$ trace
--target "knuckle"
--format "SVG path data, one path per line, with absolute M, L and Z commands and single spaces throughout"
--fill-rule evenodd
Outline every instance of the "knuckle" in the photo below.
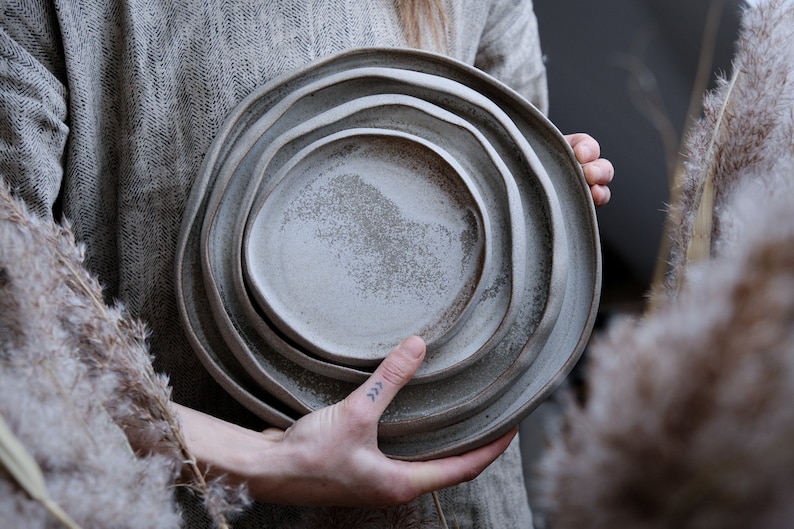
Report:
M 354 436 L 360 435 L 370 430 L 373 426 L 373 418 L 368 414 L 362 412 L 361 408 L 354 405 L 350 399 L 345 399 L 339 403 L 340 414 L 339 423 L 343 424 L 348 433 Z M 377 417 L 374 421 L 375 425 L 377 422 Z
M 401 386 L 405 384 L 410 377 L 410 369 L 403 363 L 394 358 L 390 358 L 381 365 L 380 373 L 381 375 L 387 383 L 397 386 Z
M 469 468 L 462 474 L 461 478 L 461 482 L 468 482 L 473 480 L 479 476 L 483 469 L 479 468 Z
M 421 491 L 416 491 L 411 485 L 408 480 L 401 476 L 392 476 L 392 479 L 384 481 L 384 486 L 379 489 L 377 493 L 379 498 L 379 502 L 383 504 L 392 506 L 405 504 L 417 498 L 421 493 Z

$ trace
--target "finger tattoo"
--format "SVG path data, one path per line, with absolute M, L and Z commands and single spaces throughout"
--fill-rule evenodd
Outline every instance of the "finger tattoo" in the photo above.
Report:
M 380 391 L 383 387 L 383 384 L 379 381 L 377 381 L 370 390 L 370 392 L 366 394 L 374 402 Z

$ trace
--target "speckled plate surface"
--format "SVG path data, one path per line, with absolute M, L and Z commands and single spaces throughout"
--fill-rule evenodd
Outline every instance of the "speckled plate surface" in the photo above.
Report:
M 526 261 L 525 223 L 510 220 L 524 217 L 522 205 L 513 177 L 497 156 L 493 147 L 468 124 L 457 119 L 450 113 L 415 98 L 391 94 L 359 98 L 322 113 L 269 142 L 243 196 L 255 194 L 255 189 L 271 189 L 268 167 L 282 149 L 295 149 L 293 142 L 302 145 L 337 130 L 348 132 L 351 123 L 381 123 L 387 127 L 405 126 L 421 133 L 423 137 L 449 142 L 448 137 L 457 139 L 450 146 L 454 157 L 473 178 L 475 187 L 483 190 L 482 199 L 491 215 L 493 256 L 487 275 L 480 283 L 485 285 L 489 295 L 478 300 L 466 325 L 441 345 L 430 342 L 426 360 L 415 377 L 414 382 L 425 382 L 461 369 L 489 349 L 486 344 L 495 342 L 508 330 L 517 312 L 518 304 L 511 301 L 525 288 L 524 267 L 515 265 Z M 288 346 L 275 334 L 267 321 L 259 318 L 255 308 L 245 302 L 246 290 L 237 277 L 236 289 L 249 322 L 254 322 L 262 338 L 295 363 L 324 376 L 344 380 L 352 379 L 361 382 L 369 373 L 349 369 L 344 366 L 326 362 Z M 262 356 L 243 348 L 235 349 L 244 360 L 257 365 Z M 535 288 L 547 288 L 546 276 L 539 274 L 534 278 Z M 234 236 L 228 251 L 234 254 L 240 246 Z M 262 376 L 267 378 L 267 366 L 263 365 Z M 228 201 L 229 207 L 237 207 L 235 201 Z M 229 238 L 218 238 L 221 246 Z M 551 256 L 547 250 L 544 259 L 550 260 Z M 389 134 L 405 134 L 392 130 Z M 315 92 L 306 90 L 308 97 Z M 420 141 L 417 136 L 408 135 Z
M 463 326 L 484 289 L 483 272 L 490 269 L 492 240 L 489 218 L 477 188 L 456 161 L 446 151 L 418 137 L 382 129 L 348 129 L 317 140 L 300 151 L 273 175 L 277 185 L 252 209 L 244 242 L 243 271 L 250 292 L 267 319 L 300 347 L 331 362 L 355 366 L 373 366 L 380 362 L 397 341 L 410 334 L 421 334 L 430 349 L 437 349 Z M 382 322 L 378 327 L 368 324 L 372 320 Z
M 593 205 L 581 171 L 562 135 L 545 117 L 511 90 L 476 69 L 427 52 L 395 50 L 357 50 L 317 62 L 268 84 L 241 103 L 218 133 L 194 188 L 186 211 L 177 259 L 178 301 L 187 333 L 199 359 L 222 386 L 250 410 L 275 426 L 285 427 L 305 413 L 340 400 L 359 384 L 388 349 L 406 334 L 432 327 L 428 358 L 413 383 L 403 389 L 383 416 L 379 430 L 381 449 L 396 458 L 417 459 L 459 453 L 499 437 L 539 404 L 575 364 L 591 332 L 600 290 L 600 249 Z M 329 215 L 304 215 L 322 205 L 324 193 L 303 193 L 307 187 L 326 185 L 312 168 L 330 168 L 334 156 L 359 148 L 373 152 L 346 160 L 358 169 L 334 173 L 338 178 L 359 172 L 359 184 L 342 186 L 333 204 L 341 208 L 341 197 L 357 189 L 346 228 L 363 234 L 365 217 L 375 222 L 369 243 L 343 260 L 343 278 L 375 299 L 370 307 L 350 294 L 344 302 L 355 316 L 330 314 L 341 291 L 327 290 L 314 296 L 311 288 L 298 286 L 311 282 L 324 290 L 323 274 L 306 265 L 331 250 L 317 248 L 317 237 L 300 238 L 328 227 Z M 456 209 L 466 221 L 456 221 L 457 236 L 477 241 L 468 261 L 460 243 L 437 242 L 402 249 L 418 266 L 398 281 L 399 270 L 372 261 L 368 254 L 384 255 L 390 240 L 406 240 L 406 231 L 421 213 L 423 225 L 449 225 Z M 390 336 L 386 320 L 373 317 L 396 294 L 403 296 L 434 271 L 426 254 L 462 270 L 423 310 L 407 314 Z M 369 157 L 380 167 L 399 159 L 397 173 L 429 190 L 439 182 L 448 182 L 437 217 L 432 210 L 391 191 L 383 175 L 368 166 Z M 309 311 L 314 319 L 342 318 L 331 326 L 360 324 L 362 340 L 349 340 L 357 331 L 331 332 L 301 316 Z M 380 208 L 395 215 L 363 215 L 362 182 L 378 192 Z M 409 159 L 443 168 L 434 178 L 410 167 Z M 331 245 L 350 247 L 351 240 L 338 228 Z M 384 243 L 375 236 L 388 225 L 400 230 Z M 278 226 L 294 229 L 288 238 L 279 240 Z M 290 226 L 297 211 L 303 211 L 303 224 Z M 373 281 L 366 289 L 366 277 L 380 277 L 390 288 Z M 302 265 L 299 256 L 301 244 L 310 246 Z M 347 272 L 356 266 L 361 277 Z

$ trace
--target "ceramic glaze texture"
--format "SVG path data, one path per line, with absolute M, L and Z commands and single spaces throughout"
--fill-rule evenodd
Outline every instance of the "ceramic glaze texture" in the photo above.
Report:
M 357 50 L 320 61 L 279 79 L 250 96 L 230 115 L 207 156 L 188 206 L 179 245 L 177 279 L 180 309 L 197 355 L 222 386 L 249 409 L 275 426 L 287 427 L 301 415 L 342 399 L 364 380 L 385 354 L 408 333 L 424 335 L 429 353 L 414 380 L 400 392 L 380 421 L 380 447 L 395 458 L 420 459 L 463 452 L 500 436 L 538 405 L 577 361 L 592 328 L 600 290 L 600 253 L 594 208 L 579 166 L 560 132 L 531 105 L 503 85 L 479 71 L 447 58 L 425 52 L 392 50 Z
M 279 329 L 313 353 L 343 364 L 368 366 L 380 361 L 399 339 L 412 333 L 422 335 L 430 348 L 450 337 L 450 333 L 465 321 L 466 312 L 481 291 L 483 269 L 488 269 L 486 239 L 488 219 L 478 192 L 447 154 L 407 135 L 368 130 L 332 135 L 331 139 L 314 143 L 292 159 L 276 178 L 279 183 L 254 213 L 246 243 L 246 275 L 253 294 L 268 317 Z

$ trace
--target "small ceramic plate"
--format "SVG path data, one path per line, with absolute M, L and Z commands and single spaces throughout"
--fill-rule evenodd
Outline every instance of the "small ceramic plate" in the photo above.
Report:
M 459 453 L 487 442 L 506 432 L 544 399 L 575 364 L 592 330 L 600 286 L 600 250 L 592 198 L 570 147 L 556 128 L 518 94 L 476 69 L 432 53 L 403 50 L 356 50 L 316 62 L 270 83 L 241 102 L 218 133 L 197 180 L 186 211 L 177 258 L 178 301 L 189 340 L 207 369 L 241 404 L 272 425 L 284 428 L 302 415 L 342 399 L 364 380 L 387 351 L 407 334 L 425 334 L 429 353 L 414 382 L 402 390 L 382 417 L 379 430 L 381 450 L 396 458 L 421 459 Z
M 467 320 L 484 287 L 483 272 L 490 269 L 490 223 L 480 194 L 459 164 L 440 148 L 416 136 L 382 129 L 355 129 L 338 132 L 309 144 L 275 174 L 276 185 L 252 211 L 244 244 L 244 275 L 252 294 L 268 319 L 302 348 L 332 362 L 354 366 L 376 366 L 405 335 L 420 334 L 432 350 L 450 339 Z

